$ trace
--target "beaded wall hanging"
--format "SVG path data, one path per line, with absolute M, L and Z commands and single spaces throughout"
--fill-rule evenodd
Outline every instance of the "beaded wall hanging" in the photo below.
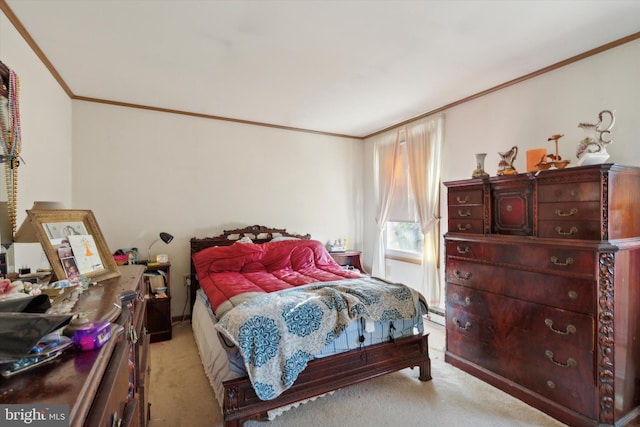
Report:
M 19 104 L 19 95 L 20 89 L 19 78 L 15 72 L 0 61 L 0 163 L 4 163 L 5 177 L 5 182 L 7 194 L 7 209 L 12 231 L 11 242 L 16 231 L 17 198 L 18 190 L 18 170 L 21 147 L 21 134 Z M 6 241 L 3 235 L 3 243 Z

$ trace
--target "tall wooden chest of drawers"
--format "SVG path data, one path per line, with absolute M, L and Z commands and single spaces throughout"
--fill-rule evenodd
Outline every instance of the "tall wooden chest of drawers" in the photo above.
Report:
M 448 182 L 448 232 L 445 237 L 446 257 L 446 361 L 476 376 L 571 426 L 624 425 L 640 413 L 640 230 L 640 168 L 606 164 L 545 171 L 539 173 Z

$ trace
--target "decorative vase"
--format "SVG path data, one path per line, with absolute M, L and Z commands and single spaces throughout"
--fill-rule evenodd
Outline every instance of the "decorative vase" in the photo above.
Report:
M 474 155 L 476 163 L 476 168 L 473 172 L 472 174 L 472 178 L 482 178 L 489 177 L 489 174 L 485 172 L 484 167 L 485 158 L 487 154 L 488 153 L 476 153 Z
M 605 162 L 610 157 L 605 147 L 613 141 L 611 139 L 605 140 L 604 135 L 609 135 L 612 128 L 615 122 L 615 117 L 613 112 L 609 110 L 603 110 L 598 114 L 599 120 L 596 124 L 584 123 L 579 123 L 578 127 L 582 128 L 585 133 L 584 137 L 580 142 L 576 150 L 576 155 L 578 159 L 577 166 L 585 165 L 600 164 Z M 609 115 L 610 123 L 605 129 L 602 125 L 604 115 Z
M 501 152 L 498 153 L 501 159 L 498 166 L 497 176 L 508 175 L 513 175 L 518 173 L 513 164 L 515 160 L 518 153 L 518 146 L 514 146 L 508 151 L 503 153 Z

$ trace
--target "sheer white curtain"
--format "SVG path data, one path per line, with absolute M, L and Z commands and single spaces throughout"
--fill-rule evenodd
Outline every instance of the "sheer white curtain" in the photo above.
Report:
M 384 279 L 386 275 L 385 262 L 384 232 L 391 204 L 394 185 L 394 180 L 396 161 L 398 150 L 398 145 L 399 132 L 397 130 L 376 136 L 374 142 L 374 148 L 373 157 L 374 165 L 373 169 L 374 175 L 374 189 L 376 201 L 376 218 L 377 234 L 373 257 L 372 270 L 372 276 Z
M 409 174 L 421 228 L 424 235 L 422 257 L 423 281 L 421 290 L 430 305 L 439 307 L 441 296 L 440 277 L 438 272 L 439 252 L 439 230 L 437 226 L 439 222 L 439 196 L 441 173 L 441 153 L 443 137 L 444 117 L 441 115 L 434 118 L 429 118 L 407 125 L 406 136 L 407 149 L 409 164 Z

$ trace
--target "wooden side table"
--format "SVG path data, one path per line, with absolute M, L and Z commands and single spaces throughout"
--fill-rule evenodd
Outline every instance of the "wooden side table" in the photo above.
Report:
M 150 336 L 150 341 L 155 342 L 169 340 L 172 338 L 171 298 L 171 289 L 170 285 L 171 271 L 171 263 L 151 263 L 146 265 L 146 273 L 155 273 L 159 274 L 164 273 L 166 289 L 166 296 L 161 297 L 151 292 L 147 285 L 146 324 L 147 329 Z
M 358 270 L 363 273 L 366 273 L 363 268 L 361 264 L 361 251 L 348 250 L 343 252 L 330 252 L 331 257 L 341 266 L 350 266 Z

